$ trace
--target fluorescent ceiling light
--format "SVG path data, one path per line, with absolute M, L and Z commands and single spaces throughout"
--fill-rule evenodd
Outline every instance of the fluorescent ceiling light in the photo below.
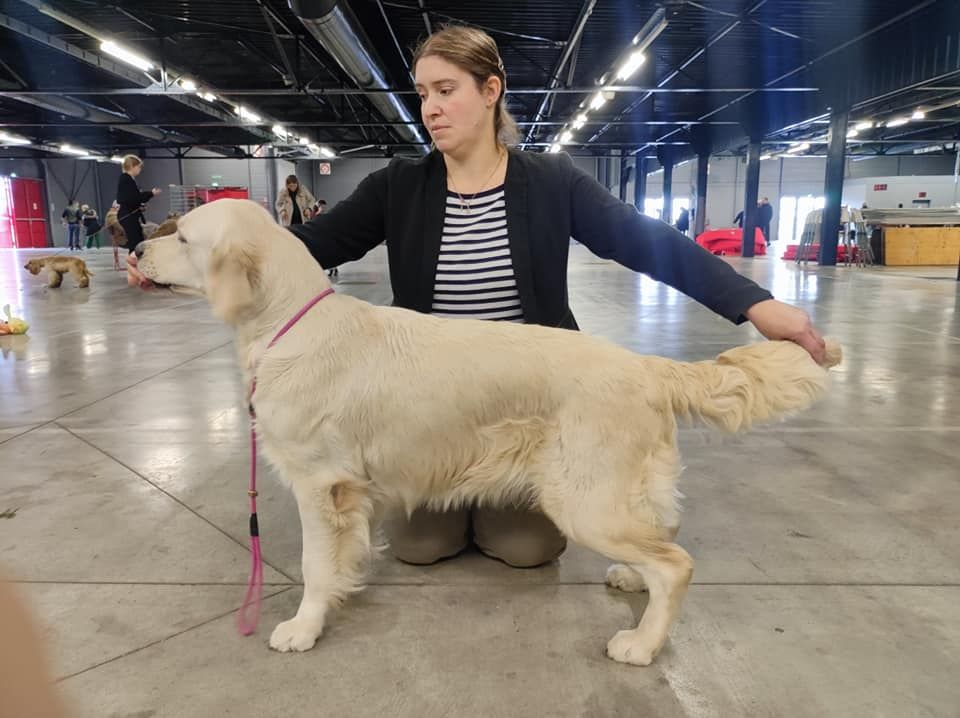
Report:
M 15 136 L 5 132 L 0 132 L 0 144 L 15 145 L 29 145 L 33 143 L 25 138 Z
M 582 128 L 586 123 L 588 118 L 586 114 L 582 113 L 575 118 L 572 124 L 573 128 L 578 130 Z
M 81 148 L 77 148 L 73 147 L 68 144 L 60 145 L 59 150 L 64 153 L 75 155 L 83 156 L 91 154 L 86 150 Z
M 554 143 L 550 146 L 549 151 L 551 153 L 559 153 L 561 150 L 561 145 L 558 143 Z
M 321 146 L 319 150 L 321 155 L 328 158 L 332 158 L 336 157 L 336 153 L 330 148 L 325 146 Z
M 910 118 L 902 117 L 888 121 L 885 125 L 889 128 L 893 128 L 902 126 L 908 124 Z
M 872 129 L 874 125 L 872 121 L 861 121 L 856 124 L 854 128 L 858 132 L 867 130 Z
M 262 117 L 244 106 L 240 105 L 235 110 L 241 119 L 251 123 L 259 123 L 262 121 Z
M 592 98 L 590 101 L 590 109 L 597 110 L 601 108 L 606 102 L 606 99 L 602 91 L 598 91 Z
M 206 92 L 199 93 L 199 96 L 203 99 L 209 102 L 213 102 L 217 100 L 217 96 L 212 93 L 208 91 Z
M 154 68 L 154 64 L 145 58 L 124 47 L 112 41 L 106 41 L 101 43 L 100 47 L 102 51 L 128 64 L 144 71 L 148 71 Z
M 110 157 L 110 161 L 113 162 L 122 164 L 123 160 L 123 157 L 114 155 Z
M 280 125 L 274 125 L 272 128 L 272 132 L 277 136 L 285 140 L 287 139 L 288 135 L 287 129 Z
M 801 143 L 799 144 L 792 145 L 789 149 L 785 150 L 790 153 L 802 152 L 808 150 L 811 146 L 807 143 Z
M 846 136 L 848 139 L 856 137 L 859 133 L 859 132 L 856 128 L 852 128 L 854 129 L 849 130 Z
M 624 81 L 630 78 L 643 63 L 645 61 L 645 57 L 642 51 L 637 50 L 632 52 L 628 58 L 624 62 L 619 69 L 617 75 L 617 79 Z
M 760 161 L 768 160 L 772 158 L 772 154 L 764 154 L 760 156 Z
M 182 78 L 179 83 L 183 89 L 189 92 L 196 92 L 198 88 L 195 82 L 189 79 L 184 79 Z
M 569 130 L 565 130 L 560 136 L 560 140 L 559 140 L 561 144 L 566 144 L 570 143 L 573 138 L 573 133 Z

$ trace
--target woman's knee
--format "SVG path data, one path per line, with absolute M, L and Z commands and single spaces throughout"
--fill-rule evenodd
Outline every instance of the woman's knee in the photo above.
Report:
M 468 545 L 469 535 L 469 513 L 466 509 L 446 512 L 436 512 L 421 508 L 416 510 L 408 519 L 405 514 L 399 513 L 388 518 L 384 523 L 384 530 L 394 556 L 403 562 L 418 565 L 428 565 L 460 553 Z
M 551 562 L 560 556 L 566 548 L 566 539 L 556 526 L 541 512 L 517 509 L 479 509 L 473 512 L 474 537 L 477 547 L 484 553 L 517 568 L 531 568 Z

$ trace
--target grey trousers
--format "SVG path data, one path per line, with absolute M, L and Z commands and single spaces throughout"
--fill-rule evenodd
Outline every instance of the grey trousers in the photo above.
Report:
M 566 549 L 566 539 L 549 519 L 541 512 L 523 509 L 466 508 L 447 512 L 436 512 L 421 508 L 416 510 L 408 520 L 404 514 L 390 516 L 384 523 L 384 529 L 394 555 L 403 562 L 420 565 L 426 565 L 458 554 L 473 542 L 482 553 L 518 568 L 534 567 L 552 561 Z

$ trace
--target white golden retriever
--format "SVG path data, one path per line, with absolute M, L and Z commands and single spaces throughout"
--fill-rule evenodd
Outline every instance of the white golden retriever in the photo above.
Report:
M 566 536 L 620 563 L 609 569 L 606 582 L 626 591 L 649 590 L 649 602 L 637 629 L 619 631 L 607 644 L 607 655 L 618 661 L 646 666 L 658 655 L 693 575 L 691 556 L 673 541 L 679 525 L 675 486 L 679 472 L 675 417 L 694 416 L 730 433 L 805 408 L 824 391 L 828 374 L 800 347 L 788 342 L 767 342 L 728 351 L 713 361 L 686 363 L 635 354 L 606 341 L 575 332 L 536 326 L 468 320 L 444 320 L 397 308 L 375 306 L 343 294 L 332 295 L 315 305 L 274 347 L 265 352 L 269 340 L 310 299 L 331 285 L 304 245 L 252 201 L 222 200 L 194 209 L 178 221 L 176 232 L 141 243 L 139 269 L 154 282 L 205 294 L 217 316 L 233 326 L 248 388 L 256 374 L 255 410 L 263 451 L 295 493 L 302 525 L 304 593 L 297 615 L 274 628 L 269 645 L 279 651 L 308 651 L 322 633 L 328 610 L 361 588 L 364 569 L 377 547 L 371 530 L 381 507 L 398 505 L 410 511 L 423 503 L 439 510 L 466 502 L 527 501 L 543 510 Z M 839 347 L 829 344 L 830 365 L 839 361 Z

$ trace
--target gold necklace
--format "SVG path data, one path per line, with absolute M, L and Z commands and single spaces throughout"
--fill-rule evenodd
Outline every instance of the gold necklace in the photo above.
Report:
M 499 167 L 505 153 L 498 150 L 498 160 L 490 174 L 481 187 L 477 192 L 470 196 L 470 200 L 465 200 L 457 188 L 452 174 L 449 175 L 450 181 L 454 191 L 457 195 L 460 201 L 461 208 L 467 215 L 471 214 L 471 208 L 470 201 L 474 200 L 478 194 L 484 191 L 484 190 Z

